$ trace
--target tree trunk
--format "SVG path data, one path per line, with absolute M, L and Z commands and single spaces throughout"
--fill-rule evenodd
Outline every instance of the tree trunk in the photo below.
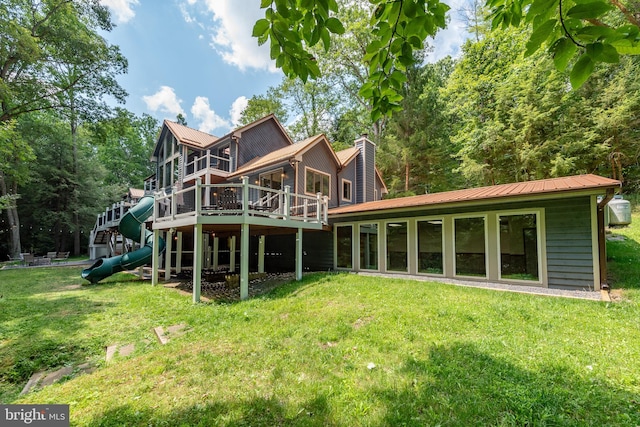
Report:
M 22 252 L 20 240 L 20 223 L 16 204 L 14 203 L 6 209 L 8 220 L 10 235 L 10 256 L 13 258 L 19 258 L 21 252 Z M 12 194 L 13 195 L 17 194 L 17 185 L 13 185 L 13 191 L 7 191 L 7 182 L 6 184 L 4 173 L 0 170 L 0 195 L 5 196 Z

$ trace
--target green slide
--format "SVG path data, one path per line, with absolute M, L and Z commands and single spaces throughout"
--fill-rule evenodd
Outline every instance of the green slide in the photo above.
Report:
M 90 267 L 82 271 L 82 278 L 86 279 L 92 283 L 96 283 L 105 278 L 120 271 L 134 269 L 151 262 L 152 258 L 154 240 L 152 232 L 145 229 L 144 242 L 144 246 L 135 251 L 121 255 L 109 258 L 103 258 L 98 260 Z M 142 226 L 144 228 L 144 221 L 153 214 L 154 197 L 145 196 L 123 216 L 119 224 L 119 231 L 125 237 L 140 243 Z M 160 253 L 164 252 L 165 246 L 165 241 L 160 237 L 158 243 Z

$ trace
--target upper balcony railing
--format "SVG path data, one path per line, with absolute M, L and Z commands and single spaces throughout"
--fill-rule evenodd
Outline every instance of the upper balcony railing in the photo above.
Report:
M 121 200 L 121 202 L 115 203 L 111 206 L 105 209 L 105 211 L 97 215 L 97 219 L 94 226 L 94 230 L 102 230 L 118 226 L 120 220 L 129 209 L 132 204 Z
M 289 186 L 285 186 L 284 190 L 277 190 L 250 184 L 247 177 L 243 177 L 242 183 L 236 184 L 231 183 L 221 184 L 202 184 L 200 179 L 196 180 L 196 185 L 180 190 L 175 189 L 169 194 L 156 193 L 154 209 L 154 222 L 169 221 L 185 217 L 199 215 L 249 215 L 288 220 L 327 224 L 328 198 L 319 193 L 315 196 L 291 193 Z
M 200 157 L 196 157 L 185 165 L 185 176 L 187 177 L 191 175 L 199 175 L 201 172 L 210 170 L 217 171 L 226 172 L 226 173 L 230 172 L 230 167 L 232 160 L 232 158 L 219 157 L 212 154 L 207 149 L 207 153 Z

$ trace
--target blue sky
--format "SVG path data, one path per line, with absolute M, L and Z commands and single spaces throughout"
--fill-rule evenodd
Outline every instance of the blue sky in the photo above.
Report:
M 111 11 L 116 28 L 105 36 L 110 43 L 118 45 L 129 63 L 128 74 L 119 77 L 119 82 L 129 94 L 125 107 L 136 114 L 148 113 L 160 120 L 167 119 L 174 120 L 179 112 L 185 116 L 189 126 L 216 135 L 223 135 L 236 126 L 240 114 L 248 99 L 255 95 L 264 94 L 268 88 L 281 83 L 282 75 L 269 58 L 267 45 L 259 47 L 255 38 L 250 37 L 253 23 L 264 15 L 257 0 L 101 0 Z M 466 33 L 455 12 L 467 0 L 444 0 L 452 7 L 451 20 L 448 29 L 440 33 L 432 44 L 435 49 L 430 60 L 436 60 L 449 54 L 456 56 Z

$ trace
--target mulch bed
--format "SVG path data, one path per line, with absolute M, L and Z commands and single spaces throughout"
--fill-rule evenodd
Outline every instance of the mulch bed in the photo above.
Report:
M 212 300 L 220 302 L 232 302 L 240 300 L 240 293 L 239 284 L 226 280 L 225 276 L 229 276 L 229 273 L 225 274 L 218 273 L 214 274 L 208 274 L 204 273 L 202 277 L 201 284 L 201 295 Z M 295 280 L 295 273 L 291 272 L 285 273 L 265 273 L 249 280 L 249 297 L 251 298 L 265 294 L 285 283 Z M 193 284 L 191 278 L 183 278 L 181 283 L 176 288 L 191 293 L 193 290 Z

